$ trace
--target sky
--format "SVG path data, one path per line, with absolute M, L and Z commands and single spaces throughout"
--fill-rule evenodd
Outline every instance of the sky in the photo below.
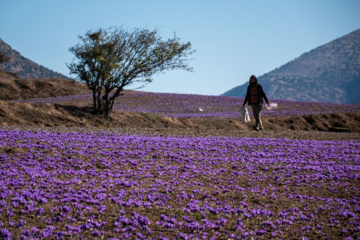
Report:
M 130 30 L 136 28 L 158 29 L 161 37 L 165 40 L 176 35 L 184 43 L 191 41 L 194 52 L 188 65 L 194 68 L 193 72 L 175 70 L 154 76 L 154 81 L 144 87 L 140 91 L 213 95 L 219 95 L 248 81 L 251 75 L 261 76 L 293 60 L 302 54 L 347 34 L 360 28 L 360 0 L 211 0 L 68 0 L 0 0 L 0 38 L 25 57 L 52 70 L 74 78 L 74 75 L 69 76 L 69 70 L 66 65 L 72 62 L 75 56 L 68 49 L 79 42 L 79 37 L 90 30 L 105 29 L 114 26 L 121 26 Z M 126 89 L 137 89 L 138 85 L 131 85 Z

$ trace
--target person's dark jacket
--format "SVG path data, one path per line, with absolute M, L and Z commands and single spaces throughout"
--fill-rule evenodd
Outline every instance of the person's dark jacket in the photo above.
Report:
M 250 93 L 250 87 L 252 86 L 250 83 L 247 89 L 247 91 L 245 99 L 243 105 L 244 105 L 248 102 L 249 105 L 254 104 L 258 104 L 262 105 L 263 103 L 263 97 L 265 100 L 267 104 L 269 102 L 265 93 L 261 85 L 256 83 L 257 90 L 258 94 L 258 98 L 260 102 L 253 103 L 251 102 Z

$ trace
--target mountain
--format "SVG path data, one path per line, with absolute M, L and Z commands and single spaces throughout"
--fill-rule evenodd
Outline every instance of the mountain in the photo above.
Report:
M 24 57 L 18 52 L 12 49 L 11 46 L 6 43 L 0 38 L 0 49 L 3 53 L 11 58 L 9 62 L 0 64 L 0 69 L 1 69 L 7 72 L 16 73 L 17 76 L 24 78 L 43 79 L 47 78 L 60 79 L 70 79 L 62 74 L 53 71 L 43 66 L 39 65 L 32 61 Z
M 349 34 L 323 45 L 303 54 L 299 57 L 276 69 L 257 78 L 263 87 L 269 99 L 277 99 L 303 101 L 309 101 L 339 103 L 351 104 L 356 103 L 360 103 L 360 29 Z M 236 96 L 240 97 L 245 95 L 247 90 L 248 82 L 224 93 L 223 96 Z

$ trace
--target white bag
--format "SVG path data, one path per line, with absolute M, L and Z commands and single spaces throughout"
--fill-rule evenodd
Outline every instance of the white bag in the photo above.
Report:
M 276 103 L 269 103 L 271 104 L 266 104 L 265 107 L 269 110 L 273 110 L 277 108 L 278 106 L 278 104 Z
M 249 122 L 250 120 L 249 114 L 247 108 L 245 107 L 243 107 L 241 112 L 241 116 L 243 121 L 243 123 Z

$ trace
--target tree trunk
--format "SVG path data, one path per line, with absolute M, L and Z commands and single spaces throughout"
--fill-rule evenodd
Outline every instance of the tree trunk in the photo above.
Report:
M 110 116 L 112 110 L 111 105 L 109 101 L 104 101 L 104 108 L 103 115 L 106 120 L 107 120 L 111 117 Z
M 96 95 L 97 101 L 97 107 L 95 113 L 96 114 L 100 114 L 102 113 L 103 103 L 101 96 L 101 90 L 100 87 L 97 91 L 97 97 Z
M 105 90 L 104 96 L 102 97 L 103 103 L 102 113 L 105 119 L 109 119 L 110 115 L 110 110 L 109 110 L 110 108 L 109 95 L 108 91 Z
M 110 112 L 111 114 L 113 107 L 115 99 L 116 98 L 112 99 L 111 98 L 110 104 L 110 108 L 109 106 Z
M 122 88 L 118 88 L 114 94 L 109 98 L 109 95 L 110 91 L 106 90 L 105 89 L 104 102 L 104 108 L 103 115 L 105 119 L 109 119 L 110 117 L 110 115 L 113 109 L 114 103 L 116 98 L 121 95 L 120 93 L 122 90 Z
M 110 113 L 107 108 L 103 113 L 103 116 L 105 120 L 109 120 L 110 116 Z
M 96 92 L 97 91 L 93 90 L 93 113 L 96 113 L 97 105 L 96 107 L 97 103 L 96 105 L 97 100 L 96 97 Z

